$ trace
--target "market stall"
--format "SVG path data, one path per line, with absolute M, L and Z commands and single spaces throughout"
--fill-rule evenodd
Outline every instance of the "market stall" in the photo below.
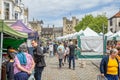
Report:
M 3 49 L 6 49 L 6 47 L 11 45 L 16 48 L 23 42 L 24 42 L 27 37 L 28 39 L 28 35 L 26 33 L 18 32 L 14 30 L 5 24 L 3 20 L 0 20 L 0 75 L 1 73 L 2 59 Z M 1 74 L 0 76 L 0 80 L 1 80 Z

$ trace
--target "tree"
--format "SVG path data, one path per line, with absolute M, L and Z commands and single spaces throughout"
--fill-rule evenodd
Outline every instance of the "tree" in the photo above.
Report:
M 83 18 L 82 19 L 78 24 L 78 25 L 75 26 L 75 29 L 77 32 L 81 30 L 82 29 L 83 30 L 87 28 L 85 27 L 89 27 L 93 30 L 99 33 L 102 32 L 103 32 L 103 23 L 106 28 L 104 30 L 106 31 L 103 33 L 107 32 L 107 25 L 108 27 L 107 21 L 108 21 L 106 16 L 104 15 L 99 15 L 95 17 L 92 16 L 94 15 L 87 15 Z

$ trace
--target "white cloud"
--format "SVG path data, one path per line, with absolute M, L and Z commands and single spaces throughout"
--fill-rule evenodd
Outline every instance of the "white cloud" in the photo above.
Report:
M 110 3 L 117 1 L 118 0 L 103 0 L 105 1 L 101 0 L 61 0 L 63 1 L 59 0 L 33 0 L 35 1 L 31 0 L 24 0 L 23 3 L 25 3 L 25 6 L 28 6 L 29 10 L 29 16 L 31 20 L 33 17 L 41 20 L 41 19 L 45 20 L 44 23 L 47 24 L 56 24 L 56 26 L 59 25 L 63 26 L 62 25 L 62 17 L 66 16 L 66 17 L 70 16 L 70 14 L 71 12 L 74 17 L 74 15 L 79 18 L 80 18 L 84 16 L 86 14 L 91 13 L 95 15 L 98 13 L 102 13 L 101 14 L 105 12 L 106 12 L 106 15 L 110 15 L 109 16 L 115 12 L 116 12 L 117 9 L 116 9 L 116 5 L 114 5 L 106 7 L 100 7 L 101 9 L 96 10 L 98 11 L 86 12 L 81 14 L 82 11 L 91 9 L 91 8 L 102 5 Z M 113 9 L 112 12 L 109 13 L 109 10 L 110 12 L 112 8 Z M 79 11 L 80 14 L 76 13 L 76 11 Z M 115 8 L 116 10 L 114 10 Z

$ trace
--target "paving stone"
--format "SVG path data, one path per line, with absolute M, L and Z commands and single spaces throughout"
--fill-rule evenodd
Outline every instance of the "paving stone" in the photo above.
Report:
M 64 64 L 60 70 L 58 67 L 58 59 L 55 57 L 49 58 L 51 57 L 47 57 L 45 58 L 47 65 L 44 70 L 42 76 L 42 80 L 96 80 L 97 78 L 98 73 L 99 75 L 99 69 L 94 65 L 93 64 L 91 60 L 86 60 L 85 63 L 86 61 L 86 66 L 83 68 L 80 67 L 81 60 L 76 60 L 76 66 L 75 70 L 71 69 L 68 68 L 68 63 Z

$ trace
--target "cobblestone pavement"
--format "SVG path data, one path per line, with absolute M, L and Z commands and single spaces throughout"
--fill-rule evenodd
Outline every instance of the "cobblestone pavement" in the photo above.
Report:
M 59 70 L 58 65 L 58 61 L 56 57 L 51 57 L 53 58 L 48 57 L 44 58 L 46 59 L 47 66 L 45 68 L 42 75 L 42 80 L 96 80 L 97 78 L 98 73 L 99 75 L 99 70 L 95 65 L 94 66 L 90 60 L 87 60 L 86 62 L 86 66 L 83 68 L 80 67 L 81 60 L 76 60 L 76 66 L 75 70 L 69 69 L 68 68 L 68 63 L 64 64 L 64 65 L 61 70 L 60 68 Z

